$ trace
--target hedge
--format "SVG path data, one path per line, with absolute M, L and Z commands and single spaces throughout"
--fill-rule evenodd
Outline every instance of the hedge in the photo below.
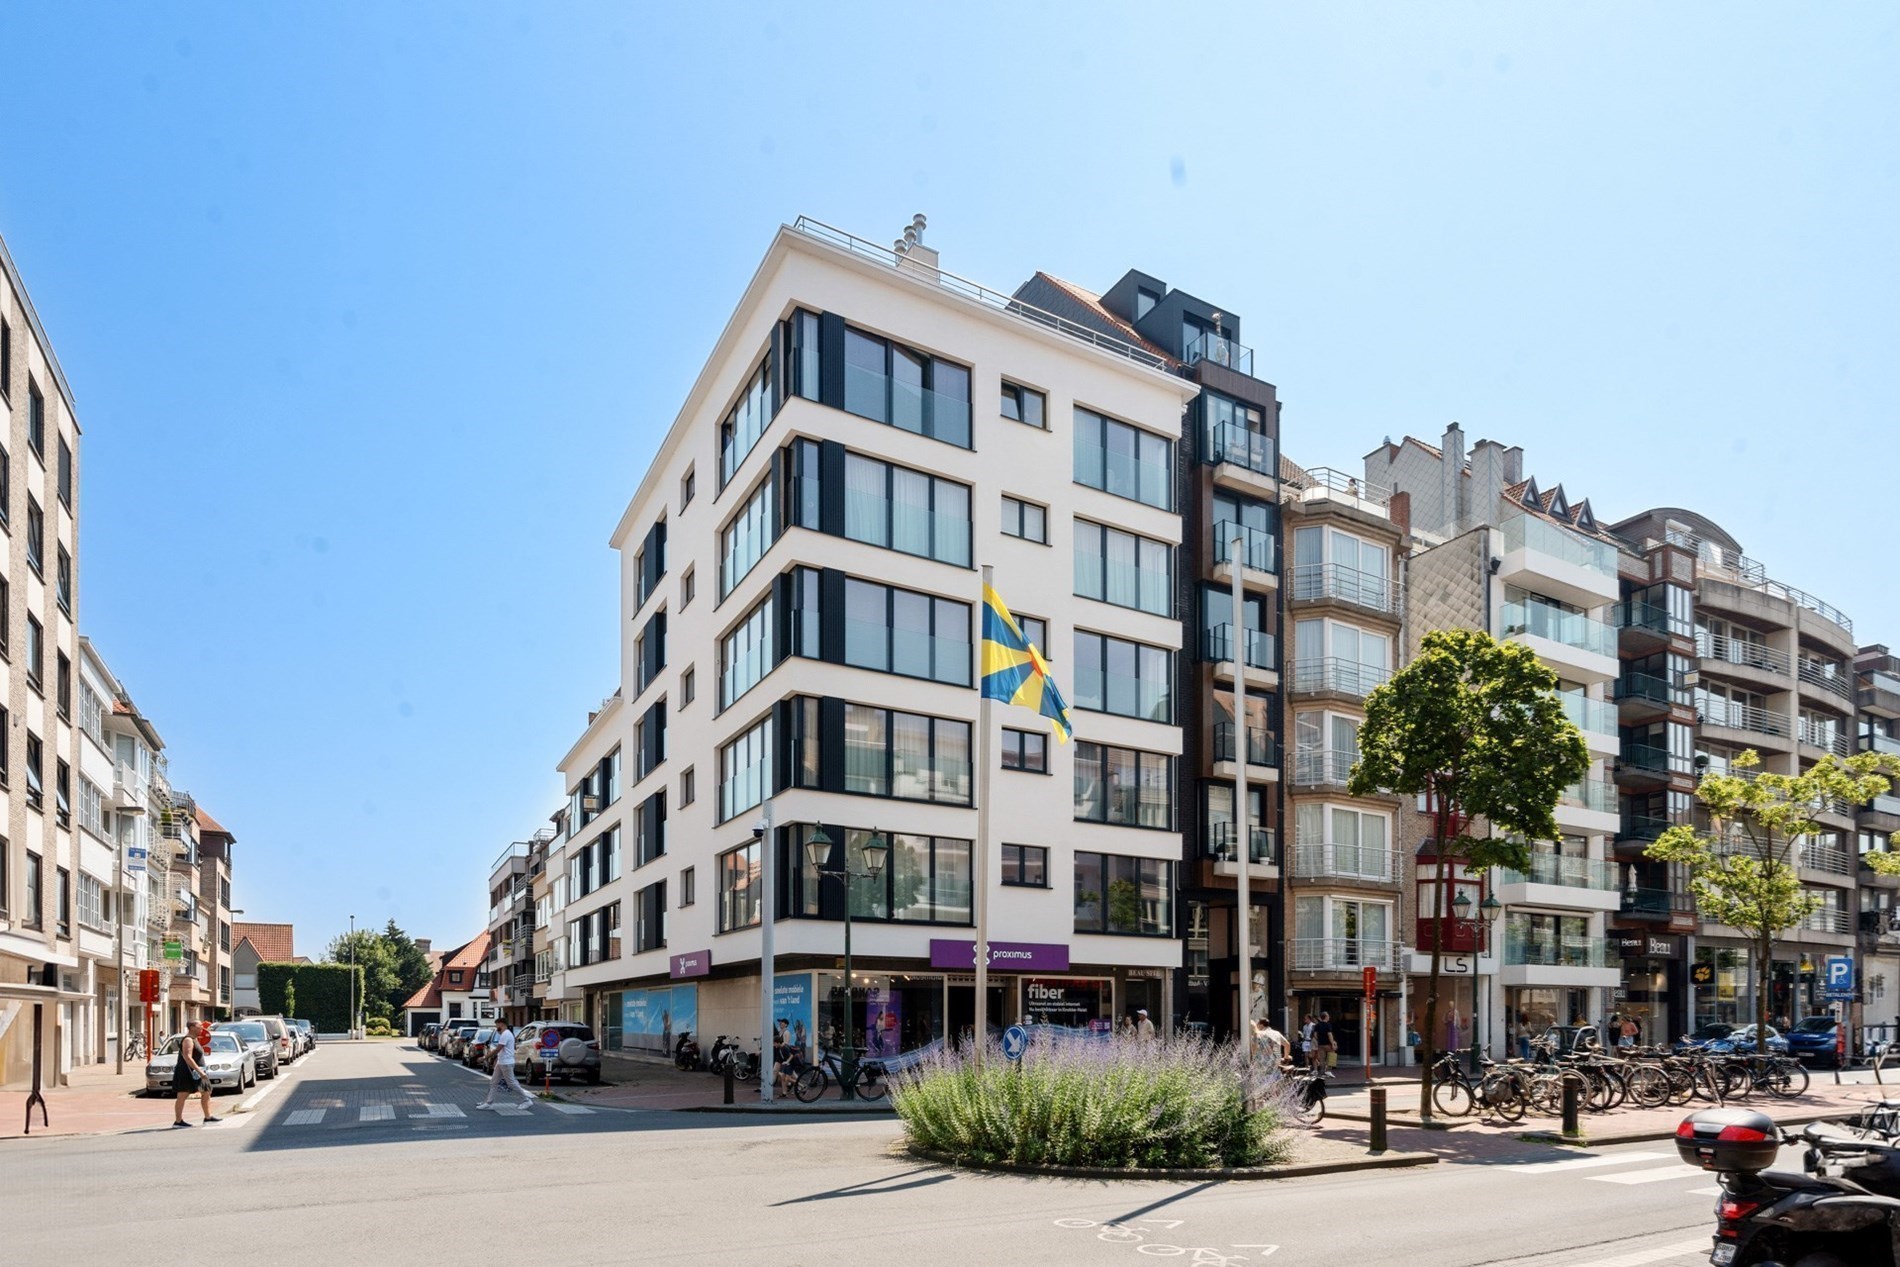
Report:
M 295 1016 L 312 1021 L 319 1033 L 344 1033 L 351 1028 L 349 1013 L 352 975 L 355 979 L 355 997 L 360 1008 L 363 1003 L 363 970 L 342 964 L 267 962 L 258 965 L 258 986 L 261 1011 L 267 1014 L 292 1015 L 285 1005 L 287 989 L 294 980 Z

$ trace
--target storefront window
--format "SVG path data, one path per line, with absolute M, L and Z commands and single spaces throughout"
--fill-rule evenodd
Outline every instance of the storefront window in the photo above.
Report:
M 1113 982 L 1101 979 L 1029 977 L 1022 981 L 1022 1014 L 1030 1024 L 1044 1024 L 1098 1033 L 1107 1031 L 1112 1026 Z
M 817 1037 L 821 1051 L 840 1051 L 847 1028 L 861 1056 L 894 1057 L 941 1041 L 944 1031 L 944 980 L 941 976 L 856 974 L 851 999 L 846 997 L 841 973 L 818 973 Z

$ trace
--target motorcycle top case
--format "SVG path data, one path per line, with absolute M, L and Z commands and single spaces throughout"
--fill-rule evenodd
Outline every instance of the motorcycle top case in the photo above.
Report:
M 1709 1109 L 1692 1114 L 1679 1125 L 1676 1134 L 1676 1145 L 1682 1161 L 1707 1170 L 1722 1172 L 1757 1172 L 1773 1166 L 1779 1149 L 1778 1131 L 1772 1119 L 1762 1113 L 1740 1109 Z

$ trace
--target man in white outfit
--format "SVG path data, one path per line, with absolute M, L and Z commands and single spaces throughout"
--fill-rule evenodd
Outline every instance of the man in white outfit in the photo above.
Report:
M 497 1021 L 493 1043 L 495 1057 L 490 1087 L 487 1096 L 476 1108 L 487 1109 L 496 1107 L 494 1101 L 498 1091 L 505 1089 L 520 1097 L 520 1108 L 532 1108 L 535 1103 L 535 1099 L 520 1086 L 514 1072 L 516 1043 L 514 1032 L 505 1019 Z

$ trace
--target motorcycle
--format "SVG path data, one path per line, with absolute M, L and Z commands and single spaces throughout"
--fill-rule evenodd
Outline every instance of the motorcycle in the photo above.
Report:
M 724 1035 L 718 1035 L 715 1040 L 708 1054 L 705 1064 L 707 1071 L 715 1075 L 722 1075 L 726 1070 L 738 1048 L 737 1042 Z
M 693 1071 L 701 1067 L 701 1055 L 699 1045 L 691 1036 L 691 1031 L 682 1031 L 677 1040 L 674 1055 L 676 1067 L 682 1071 Z
M 1734 1109 L 1703 1110 L 1683 1120 L 1676 1132 L 1676 1147 L 1683 1161 L 1718 1173 L 1722 1192 L 1715 1207 L 1716 1223 L 1710 1260 L 1713 1267 L 1900 1267 L 1900 1146 L 1880 1126 L 1882 1118 L 1890 1125 L 1900 1104 L 1888 1102 L 1865 1120 L 1873 1128 L 1860 1135 L 1831 1134 L 1822 1124 L 1808 1125 L 1798 1136 L 1782 1132 L 1766 1114 Z M 1805 1145 L 1802 1174 L 1771 1169 L 1782 1145 Z

